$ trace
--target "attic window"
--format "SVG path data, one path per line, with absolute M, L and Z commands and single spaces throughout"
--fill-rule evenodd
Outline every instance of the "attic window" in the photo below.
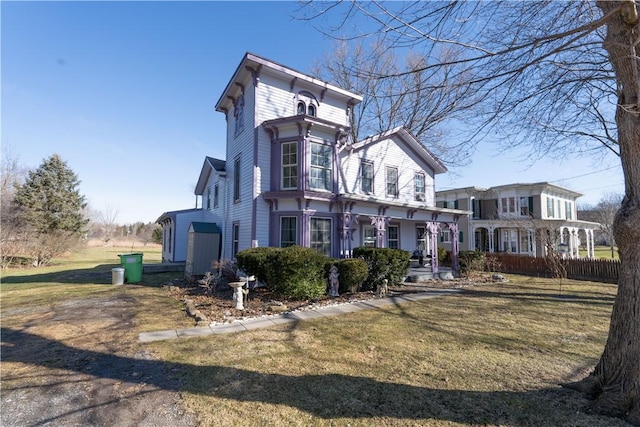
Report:
M 244 127 L 244 96 L 240 95 L 236 102 L 234 110 L 235 126 L 235 135 L 239 134 L 243 131 Z
M 316 116 L 319 104 L 317 100 L 314 95 L 309 92 L 305 91 L 300 91 L 295 97 L 296 115 L 303 115 Z

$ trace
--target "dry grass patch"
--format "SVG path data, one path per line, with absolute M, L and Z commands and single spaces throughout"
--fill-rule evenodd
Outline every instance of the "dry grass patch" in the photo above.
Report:
M 149 347 L 170 366 L 182 372 L 184 382 L 183 395 L 187 408 L 198 416 L 202 425 L 267 425 L 271 426 L 312 425 L 600 425 L 625 425 L 622 421 L 585 414 L 579 411 L 586 403 L 578 393 L 562 389 L 557 385 L 596 363 L 604 344 L 615 287 L 601 284 L 566 281 L 560 297 L 557 284 L 550 280 L 510 277 L 511 282 L 503 285 L 471 288 L 463 294 L 235 334 L 152 343 Z

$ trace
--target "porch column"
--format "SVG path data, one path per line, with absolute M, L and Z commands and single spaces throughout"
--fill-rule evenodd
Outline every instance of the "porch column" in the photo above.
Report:
M 588 230 L 588 235 L 589 237 L 587 246 L 589 251 L 589 257 L 593 259 L 594 257 L 595 259 L 595 248 L 594 235 L 593 230 Z
M 569 250 L 570 258 L 576 258 L 576 235 L 575 230 L 569 230 L 569 243 L 568 241 L 569 246 Z
M 341 246 L 342 256 L 345 258 L 351 258 L 352 254 L 353 229 L 357 222 L 357 217 L 350 213 L 343 213 L 342 218 L 342 237 Z
M 451 234 L 452 242 L 451 240 L 452 254 L 452 267 L 453 271 L 458 272 L 459 270 L 459 229 L 458 224 L 454 222 L 448 224 Z
M 382 215 L 376 216 L 370 216 L 371 221 L 371 225 L 376 228 L 376 247 L 382 248 L 386 247 L 385 243 L 385 239 L 384 239 L 386 231 L 386 227 L 389 221 L 388 218 Z
M 535 230 L 528 229 L 527 231 L 528 235 L 528 241 L 531 249 L 530 254 L 531 256 L 535 257 L 537 256 L 536 251 L 537 253 L 537 243 L 535 237 L 536 235 Z
M 437 274 L 438 270 L 438 247 L 437 247 L 439 228 L 439 224 L 436 222 L 427 222 L 426 227 L 430 235 L 431 263 L 432 272 Z
M 490 253 L 494 253 L 495 251 L 495 243 L 494 228 L 492 227 L 488 227 L 489 250 Z
M 310 221 L 311 213 L 307 211 L 302 211 L 302 233 L 301 246 L 306 247 L 310 247 Z

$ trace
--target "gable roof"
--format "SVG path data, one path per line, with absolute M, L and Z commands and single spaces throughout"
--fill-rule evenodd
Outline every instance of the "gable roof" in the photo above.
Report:
M 317 87 L 320 91 L 329 90 L 335 95 L 354 105 L 362 101 L 362 96 L 338 87 L 300 72 L 276 62 L 259 56 L 250 52 L 246 52 L 225 88 L 215 106 L 216 111 L 223 112 L 230 109 L 229 104 L 232 101 L 228 98 L 239 91 L 235 83 L 243 79 L 240 77 L 252 72 L 254 81 L 259 81 L 259 75 L 263 67 L 268 68 L 285 79 L 293 81 L 300 80 Z
M 383 140 L 388 139 L 395 135 L 397 135 L 402 143 L 410 150 L 414 153 L 434 170 L 434 174 L 444 173 L 448 170 L 445 165 L 418 140 L 408 129 L 403 126 L 400 126 L 382 133 L 368 137 L 352 145 L 353 150 L 359 150 Z
M 226 176 L 226 161 L 218 159 L 212 157 L 206 156 L 194 191 L 194 195 L 203 195 L 206 188 L 206 184 L 208 181 L 210 176 L 213 171 L 217 172 L 220 176 Z
M 211 233 L 222 234 L 221 230 L 216 223 L 202 222 L 191 222 L 188 232 L 203 233 Z

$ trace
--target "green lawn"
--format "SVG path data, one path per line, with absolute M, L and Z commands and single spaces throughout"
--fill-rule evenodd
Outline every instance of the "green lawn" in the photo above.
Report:
M 611 248 L 607 246 L 595 246 L 595 258 L 600 259 L 600 258 L 609 259 L 614 259 L 616 260 L 620 258 L 617 251 L 617 247 L 614 247 L 614 253 L 612 258 Z M 586 249 L 580 248 L 579 253 L 581 257 L 586 257 L 587 253 Z
M 157 362 L 181 377 L 180 391 L 185 408 L 196 416 L 202 425 L 313 426 L 439 426 L 444 425 L 625 426 L 620 420 L 590 415 L 582 411 L 587 402 L 580 394 L 557 386 L 586 372 L 597 362 L 604 345 L 616 287 L 604 284 L 563 280 L 561 289 L 556 280 L 507 275 L 508 283 L 467 288 L 462 294 L 238 333 L 142 344 L 134 342 L 138 332 L 193 326 L 180 311 L 181 307 L 157 286 L 169 276 L 145 275 L 140 286 L 115 286 L 108 284 L 110 268 L 119 265 L 118 249 L 92 248 L 83 253 L 72 254 L 46 269 L 4 270 L 1 290 L 3 327 L 19 330 L 35 319 L 13 309 L 55 305 L 74 298 L 99 296 L 125 292 L 136 301 L 136 321 L 131 324 L 130 345 L 154 353 Z M 157 249 L 144 254 L 144 261 L 160 260 Z M 33 334 L 39 333 L 32 323 L 29 327 Z M 92 348 L 89 340 L 81 347 Z M 129 363 L 125 357 L 121 363 L 126 367 Z

